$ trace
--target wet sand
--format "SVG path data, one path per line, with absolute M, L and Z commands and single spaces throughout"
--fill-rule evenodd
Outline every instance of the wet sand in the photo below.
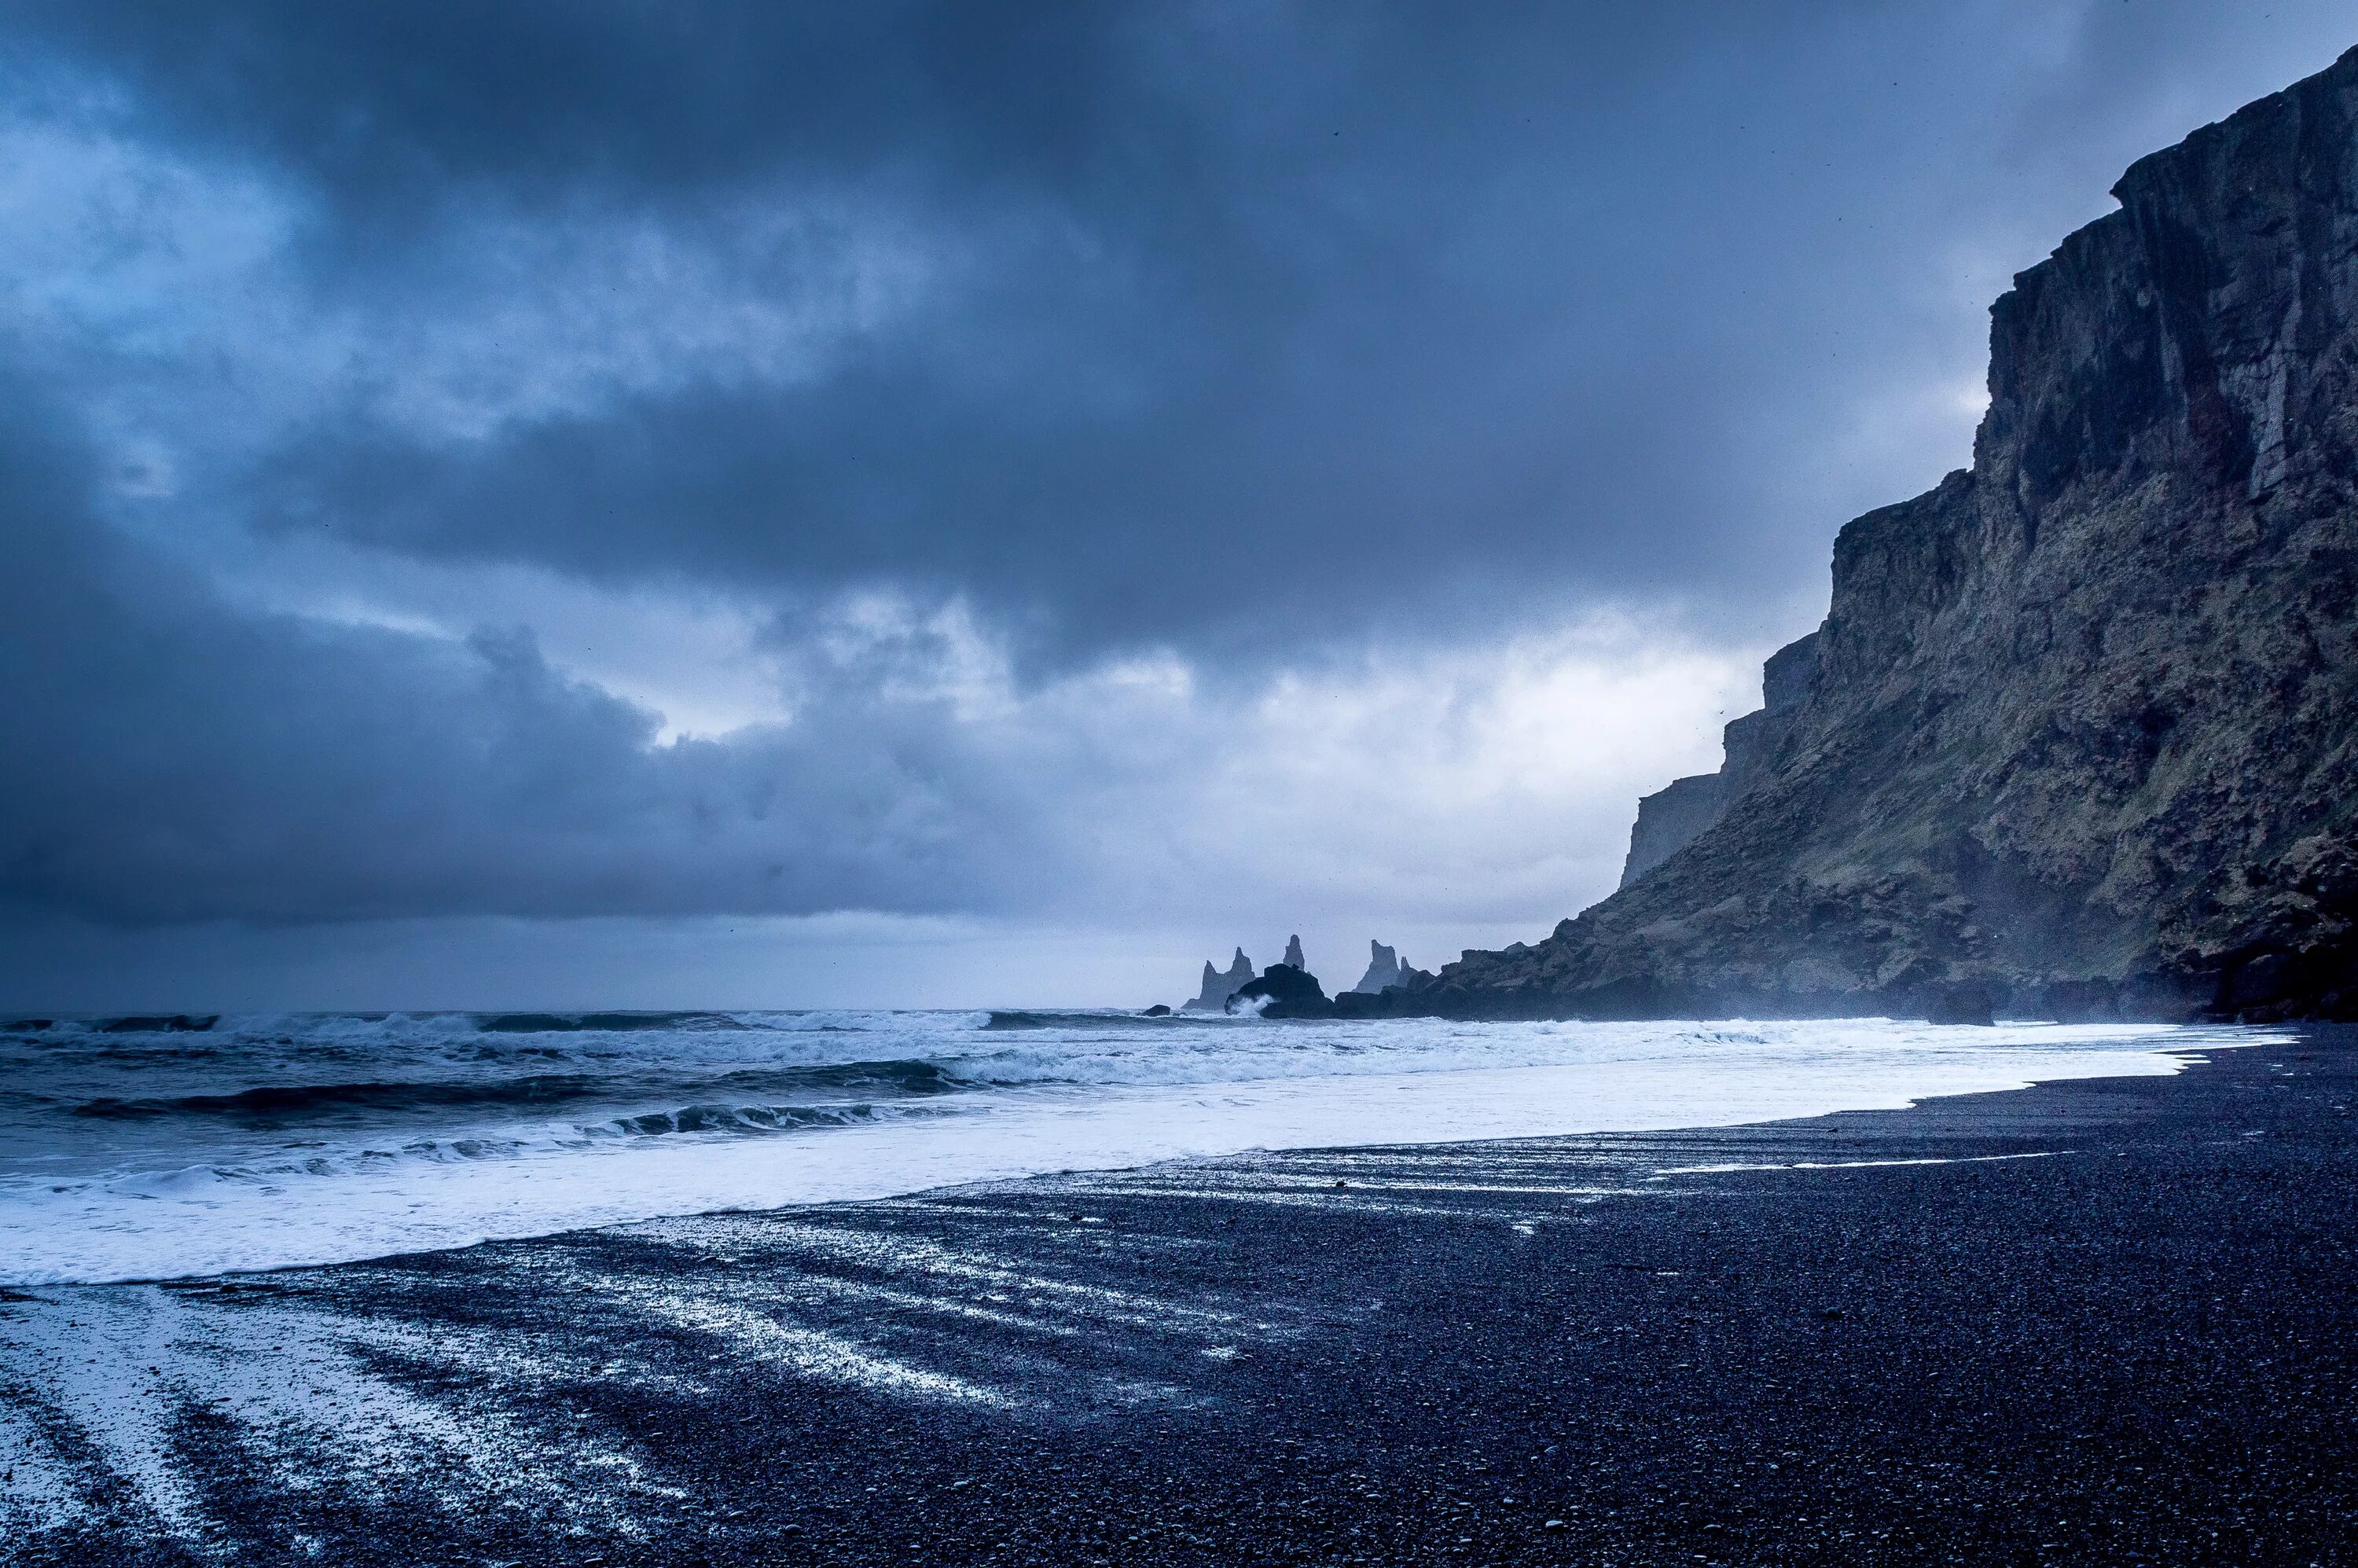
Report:
M 2338 1563 L 2358 1560 L 2358 1038 L 2345 1030 L 2215 1056 L 2176 1078 L 2095 1080 L 1729 1130 L 1249 1156 L 849 1206 L 683 1220 L 201 1285 L 27 1290 L 0 1302 L 0 1562 L 33 1563 Z

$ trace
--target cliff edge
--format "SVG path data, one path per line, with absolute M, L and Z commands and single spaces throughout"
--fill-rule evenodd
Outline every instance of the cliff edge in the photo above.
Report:
M 1971 465 L 1924 494 L 1849 523 L 1834 545 L 1831 611 L 1801 656 L 1770 672 L 1770 705 L 1730 728 L 1730 765 L 1649 833 L 1642 814 L 1624 888 L 1521 951 L 1468 954 L 1415 993 L 1415 1010 L 1481 1016 L 1829 1015 L 2231 1016 L 2358 1015 L 2358 51 L 2132 167 L 2114 189 L 2121 208 L 2074 233 L 1994 305 L 1988 406 Z

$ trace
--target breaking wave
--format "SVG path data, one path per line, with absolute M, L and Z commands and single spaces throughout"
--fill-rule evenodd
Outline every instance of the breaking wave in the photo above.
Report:
M 2255 1040 L 2249 1032 L 2122 1026 L 1943 1027 L 1872 1020 L 1791 1023 L 1462 1023 L 1426 1020 L 1275 1024 L 1255 1019 L 1038 1010 L 929 1013 L 699 1011 L 417 1012 L 21 1018 L 0 1024 L 0 1284 L 170 1277 L 363 1258 L 666 1215 L 884 1195 L 957 1182 L 1245 1150 L 1719 1125 L 2079 1076 L 2175 1071 L 2183 1049 Z

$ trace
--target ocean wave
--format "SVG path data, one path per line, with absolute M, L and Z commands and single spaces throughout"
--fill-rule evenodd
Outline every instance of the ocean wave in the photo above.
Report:
M 0 1018 L 0 1037 L 19 1041 L 31 1038 L 61 1044 L 90 1041 L 93 1036 L 119 1038 L 126 1048 L 161 1046 L 168 1037 L 207 1033 L 244 1043 L 305 1047 L 412 1045 L 507 1036 L 572 1036 L 672 1034 L 803 1033 L 834 1034 L 865 1033 L 899 1015 L 828 1010 L 731 1011 L 708 1009 L 661 1011 L 363 1011 L 319 1013 L 57 1015 Z
M 991 1030 L 990 1013 L 865 1016 L 869 1050 L 889 1035 L 897 1052 L 856 1062 L 813 1061 L 848 1038 L 817 1033 L 807 1016 L 759 1040 L 789 1061 L 730 1062 L 751 1031 L 638 1032 L 639 1059 L 588 1073 L 223 1081 L 210 1068 L 168 1068 L 155 1094 L 100 1094 L 88 1068 L 74 1103 L 104 1109 L 70 1120 L 48 1108 L 0 1101 L 0 1284 L 162 1278 L 371 1257 L 676 1214 L 877 1196 L 989 1178 L 1236 1152 L 1720 1125 L 2017 1087 L 2033 1079 L 2176 1071 L 2186 1050 L 2271 1040 L 2264 1032 L 2121 1026 L 1959 1028 L 1858 1019 L 1814 1023 L 1483 1024 L 1403 1021 L 1277 1028 L 1231 1021 L 1137 1029 L 1112 1013 L 1038 1011 L 1038 1026 Z M 383 1021 L 388 1063 L 449 1059 L 456 1026 L 413 1015 Z M 124 1113 L 145 1098 L 162 1114 Z M 324 1020 L 322 1034 L 359 1027 Z
M 469 1081 L 378 1081 L 262 1085 L 231 1093 L 135 1098 L 99 1097 L 70 1106 L 69 1114 L 87 1119 L 129 1121 L 176 1116 L 283 1119 L 326 1112 L 358 1110 L 402 1111 L 474 1108 L 535 1108 L 600 1098 L 645 1098 L 709 1087 L 867 1090 L 903 1096 L 945 1094 L 977 1086 L 937 1062 L 922 1059 L 891 1059 L 734 1072 L 707 1085 L 683 1084 L 657 1076 L 619 1076 L 587 1074 L 556 1074 Z
M 1010 1010 L 990 1011 L 979 1028 L 985 1032 L 1065 1029 L 1133 1028 L 1167 1031 L 1176 1023 L 1195 1023 L 1206 1021 L 1195 1016 L 1149 1017 L 1140 1013 L 1095 1011 L 1040 1011 Z
M 302 1180 L 382 1173 L 404 1164 L 467 1165 L 491 1161 L 511 1161 L 682 1134 L 718 1133 L 754 1136 L 875 1124 L 934 1112 L 922 1106 L 861 1100 L 833 1104 L 743 1104 L 714 1102 L 546 1128 L 529 1135 L 421 1138 L 386 1148 L 351 1143 L 306 1145 L 303 1152 L 275 1156 L 254 1154 L 233 1161 L 207 1161 L 152 1172 L 110 1174 L 49 1184 L 54 1193 L 109 1191 L 139 1197 L 199 1197 L 223 1184 L 250 1187 Z
M 141 1119 L 177 1114 L 222 1116 L 285 1115 L 331 1109 L 396 1109 L 476 1105 L 529 1105 L 560 1101 L 590 1093 L 597 1081 L 581 1076 L 551 1076 L 487 1083 L 363 1082 L 309 1085 L 265 1085 L 229 1094 L 196 1094 L 166 1098 L 126 1099 L 102 1097 L 70 1108 L 74 1116 L 98 1119 Z
M 619 1118 L 611 1125 L 630 1135 L 647 1136 L 684 1133 L 734 1133 L 754 1135 L 858 1125 L 925 1112 L 923 1108 L 863 1102 L 838 1105 L 749 1106 L 719 1104 L 695 1105 L 666 1112 L 651 1112 Z
M 577 1013 L 516 1012 L 471 1015 L 475 1028 L 485 1033 L 632 1033 L 662 1030 L 733 1029 L 752 1027 L 735 1015 L 707 1011 L 607 1011 Z
M 0 1033 L 8 1035 L 182 1033 L 211 1031 L 220 1022 L 220 1014 L 142 1014 L 138 1015 L 109 1015 L 82 1018 L 24 1017 L 0 1020 Z

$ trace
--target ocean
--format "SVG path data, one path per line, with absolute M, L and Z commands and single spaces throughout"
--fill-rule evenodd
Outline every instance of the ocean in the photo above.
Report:
M 1271 1149 L 1389 1144 L 1732 1125 L 2083 1077 L 2174 1074 L 2199 1051 L 2255 1041 L 2253 1031 L 2155 1025 L 1940 1026 L 1878 1020 L 1794 1022 L 1479 1023 L 1422 1020 L 1341 1022 L 1144 1017 L 1110 1011 L 678 1011 L 619 1013 L 393 1012 L 0 1022 L 0 1283 L 18 1285 L 170 1279 L 367 1259 L 648 1218 L 893 1195 L 967 1182 Z

